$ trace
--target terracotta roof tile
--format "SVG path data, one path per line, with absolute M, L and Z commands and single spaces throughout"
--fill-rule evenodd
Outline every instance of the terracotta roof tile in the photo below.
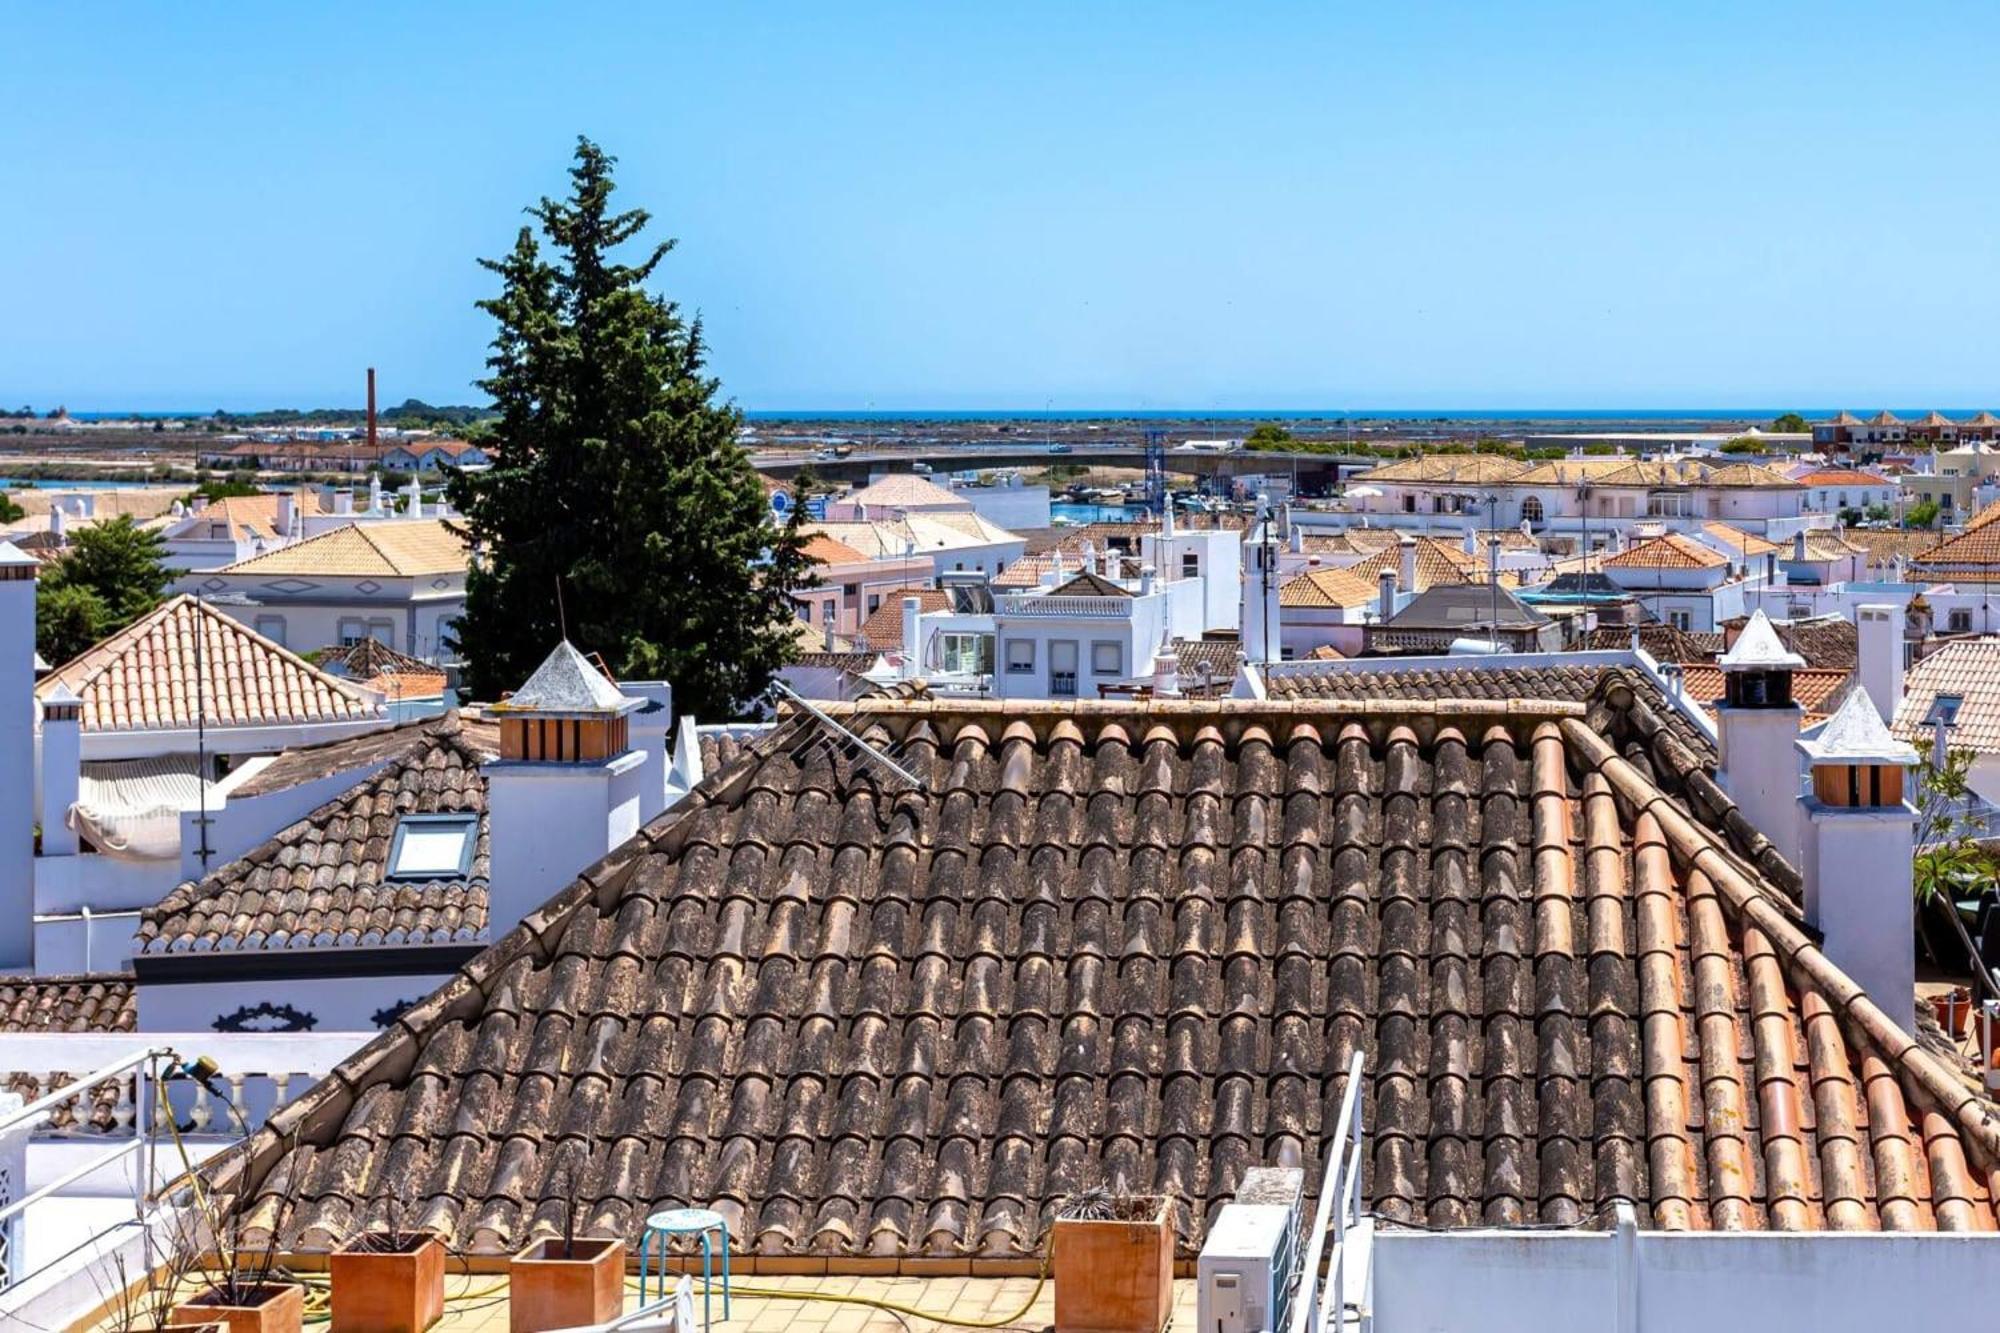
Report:
M 1830 615 L 1809 619 L 1770 621 L 1771 625 L 1783 646 L 1803 659 L 1807 666 L 1851 672 L 1858 665 L 1858 631 L 1854 622 L 1843 616 Z M 1748 623 L 1748 617 L 1737 617 L 1720 622 L 1725 635 L 1738 632 Z
M 138 1028 L 133 978 L 127 973 L 31 976 L 0 976 L 0 1032 L 17 1033 L 61 1032 L 74 1033 L 132 1032 Z
M 217 573 L 268 575 L 312 575 L 342 577 L 407 577 L 465 573 L 468 556 L 464 537 L 443 519 L 356 522 L 340 526 L 301 541 L 226 566 Z
M 1837 705 L 1840 694 L 1852 675 L 1852 668 L 1808 668 L 1793 671 L 1794 699 L 1803 712 L 1801 726 L 1810 726 L 1827 719 Z M 1719 666 L 1709 663 L 1683 664 L 1683 686 L 1689 697 L 1697 701 L 1711 717 L 1716 716 L 1716 708 L 1725 695 L 1724 672 Z
M 493 756 L 469 745 L 451 714 L 426 726 L 422 740 L 382 769 L 202 880 L 185 882 L 143 913 L 133 948 L 140 954 L 463 943 L 484 937 L 488 902 L 488 837 L 484 762 Z M 424 880 L 393 880 L 388 873 L 398 824 L 404 816 L 452 813 L 475 815 L 475 844 L 467 873 Z
M 360 721 L 384 716 L 382 704 L 353 684 L 330 675 L 207 604 L 185 595 L 173 598 L 37 682 L 36 697 L 43 700 L 60 682 L 81 698 L 84 731 L 175 730 L 194 727 L 198 696 L 209 727 Z M 197 691 L 197 638 L 200 642 L 202 690 Z
M 1351 477 L 1348 484 L 1363 484 L 1407 482 L 1451 483 L 1475 485 L 1517 480 L 1529 469 L 1527 463 L 1498 455 L 1466 454 L 1462 455 L 1434 455 L 1391 462 Z
M 1347 569 L 1310 569 L 1283 584 L 1279 591 L 1280 603 L 1283 607 L 1311 608 L 1348 607 L 1372 605 L 1379 595 L 1379 589 L 1367 579 Z
M 1911 569 L 1941 577 L 1990 579 L 1995 566 L 2000 566 L 2000 520 L 2000 502 L 1996 502 L 1975 514 L 1959 535 L 1945 538 L 1931 549 L 1912 559 Z
M 1484 583 L 1485 577 L 1484 564 L 1478 557 L 1466 554 L 1457 544 L 1426 536 L 1416 539 L 1416 588 L 1401 588 L 1401 541 L 1387 545 L 1375 554 L 1348 567 L 1346 572 L 1365 581 L 1371 589 L 1376 587 L 1382 568 L 1398 574 L 1400 592 L 1422 592 L 1437 583 Z M 1502 584 L 1506 584 L 1508 576 L 1503 571 Z
M 315 654 L 314 659 L 322 670 L 382 694 L 389 700 L 428 698 L 441 695 L 447 683 L 446 674 L 436 666 L 392 649 L 373 637 L 365 637 L 353 645 L 328 647 Z
M 836 502 L 871 507 L 924 507 L 944 505 L 969 507 L 970 502 L 926 479 L 912 474 L 892 474 L 839 498 Z
M 858 638 L 867 649 L 878 652 L 897 651 L 903 646 L 903 603 L 906 598 L 915 597 L 919 600 L 921 612 L 928 613 L 951 610 L 952 602 L 949 593 L 941 589 L 915 587 L 888 590 L 882 593 L 881 605 L 862 623 Z
M 276 1227 L 285 1249 L 320 1250 L 370 1225 L 396 1197 L 459 1248 L 501 1255 L 559 1227 L 558 1193 L 576 1202 L 578 1228 L 633 1237 L 656 1206 L 710 1205 L 749 1252 L 843 1263 L 909 1257 L 1032 1259 L 1060 1200 L 1088 1184 L 1173 1198 L 1184 1256 L 1252 1164 L 1298 1161 L 1313 1192 L 1352 1053 L 1364 1057 L 1364 1207 L 1391 1221 L 1434 1227 L 1588 1224 L 1615 1200 L 1636 1201 L 1643 1225 L 1669 1230 L 1993 1228 L 1985 1174 L 2000 1147 L 1991 1109 L 1937 1056 L 1911 1041 L 1818 950 L 1784 887 L 1740 859 L 1706 824 L 1748 825 L 1614 674 L 1587 704 L 1358 702 L 1339 713 L 1251 701 L 1066 704 L 919 700 L 834 707 L 925 781 L 898 791 L 848 750 L 783 725 L 602 866 L 561 893 L 299 1102 L 309 1144 L 268 1126 L 205 1167 L 215 1188 L 248 1198 L 247 1244 Z M 1929 1146 L 1929 1170 L 1872 1171 L 1852 1161 L 1862 1106 L 1873 1143 Z
M 212 501 L 200 510 L 187 514 L 182 522 L 191 521 L 198 524 L 221 524 L 226 526 L 232 536 L 241 536 L 246 530 L 252 535 L 269 539 L 277 536 L 277 508 L 279 497 L 275 492 L 251 496 L 232 496 Z M 315 516 L 321 513 L 319 493 L 316 488 L 305 487 L 293 498 L 301 515 Z
M 1857 469 L 1835 468 L 1821 468 L 1798 476 L 1794 479 L 1804 486 L 1829 487 L 1880 487 L 1894 485 L 1890 480 L 1882 476 Z
M 866 562 L 870 557 L 823 532 L 811 532 L 801 546 L 802 554 L 809 560 L 824 564 L 838 564 Z
M 1709 569 L 1728 565 L 1728 558 L 1702 543 L 1675 531 L 1637 542 L 1620 553 L 1602 558 L 1602 568 Z
M 1764 555 L 1778 552 L 1782 549 L 1778 544 L 1731 524 L 1716 521 L 1703 524 L 1704 531 L 1724 545 L 1731 554 L 1740 557 L 1756 558 Z
M 1932 741 L 1931 728 L 1923 724 L 1938 695 L 1957 695 L 1963 700 L 1956 716 L 1957 725 L 1948 731 L 1948 746 L 1985 755 L 2000 752 L 2000 638 L 1952 640 L 1926 656 L 1905 674 L 1904 695 L 1891 728 L 1895 735 L 1919 745 L 1927 755 Z

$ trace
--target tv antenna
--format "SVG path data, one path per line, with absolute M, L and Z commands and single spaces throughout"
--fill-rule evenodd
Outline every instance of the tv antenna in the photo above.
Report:
M 828 714 L 781 680 L 773 680 L 773 686 L 812 718 L 838 735 L 844 743 L 843 748 L 850 748 L 857 757 L 886 771 L 912 789 L 930 794 L 927 784 L 839 721 Z

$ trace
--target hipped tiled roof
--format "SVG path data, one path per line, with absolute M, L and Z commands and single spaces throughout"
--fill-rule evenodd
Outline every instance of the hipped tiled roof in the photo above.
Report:
M 1658 1229 L 1990 1230 L 2000 1139 L 1991 1108 L 1956 1071 L 1905 1035 L 1818 950 L 1785 887 L 1751 866 L 1743 818 L 1671 736 L 1636 723 L 1637 696 L 1616 676 L 1587 704 L 1365 701 L 1337 712 L 1276 702 L 1044 704 L 916 701 L 839 710 L 922 779 L 919 789 L 888 788 L 851 750 L 784 727 L 574 884 L 208 1171 L 215 1188 L 249 1198 L 246 1244 L 275 1228 L 288 1248 L 319 1249 L 399 1214 L 476 1252 L 504 1253 L 557 1228 L 573 1203 L 578 1229 L 634 1237 L 653 1208 L 693 1202 L 720 1210 L 739 1244 L 764 1255 L 1032 1258 L 1061 1199 L 1091 1184 L 1174 1199 L 1185 1254 L 1250 1165 L 1295 1161 L 1314 1186 L 1354 1051 L 1364 1056 L 1365 1206 L 1388 1219 L 1436 1227 L 1587 1223 L 1622 1198 Z
M 469 557 L 465 538 L 445 520 L 415 519 L 359 522 L 343 525 L 296 543 L 228 565 L 220 573 L 267 576 L 398 577 L 464 574 Z
M 1676 532 L 1671 532 L 1637 542 L 1624 551 L 1603 558 L 1600 563 L 1604 569 L 1711 569 L 1726 565 L 1729 559 L 1708 546 Z
M 454 712 L 411 731 L 409 746 L 385 767 L 203 880 L 185 882 L 143 913 L 134 948 L 139 954 L 246 951 L 468 942 L 481 938 L 487 925 L 489 856 L 485 780 L 480 765 L 493 756 L 470 745 Z M 420 881 L 388 881 L 387 875 L 397 824 L 404 815 L 462 812 L 478 815 L 475 847 L 468 874 Z
M 1831 714 L 1842 691 L 1852 676 L 1852 667 L 1846 668 L 1806 668 L 1792 672 L 1794 700 L 1802 710 L 1801 726 L 1810 726 L 1826 720 Z M 1725 674 L 1720 667 L 1709 663 L 1691 663 L 1683 666 L 1683 685 L 1689 697 L 1696 700 L 1712 718 L 1725 694 Z
M 36 698 L 45 700 L 60 683 L 81 698 L 84 731 L 177 730 L 195 727 L 198 711 L 210 727 L 363 721 L 384 716 L 381 702 L 354 684 L 339 680 L 211 606 L 186 595 L 174 597 L 43 678 L 36 686 Z
M 871 507 L 956 506 L 970 507 L 970 502 L 931 481 L 913 474 L 891 474 L 841 498 L 839 502 Z

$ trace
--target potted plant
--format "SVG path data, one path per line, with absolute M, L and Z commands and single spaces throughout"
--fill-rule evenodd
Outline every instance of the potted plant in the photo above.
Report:
M 289 1192 L 281 1198 L 262 1245 L 247 1248 L 242 1239 L 243 1217 L 234 1205 L 225 1212 L 197 1186 L 190 1192 L 194 1205 L 207 1235 L 213 1237 L 218 1266 L 207 1287 L 191 1298 L 174 1303 L 169 1322 L 180 1324 L 220 1324 L 230 1333 L 301 1333 L 304 1308 L 304 1287 L 287 1279 L 279 1263 L 281 1235 L 293 1201 Z M 190 1257 L 190 1274 L 202 1246 L 198 1234 L 185 1230 L 177 1236 L 176 1248 L 185 1249 Z
M 1116 1196 L 1099 1186 L 1072 1196 L 1053 1223 L 1052 1265 L 1055 1282 L 1055 1327 L 1058 1333 L 1161 1333 L 1171 1313 L 1175 1232 L 1169 1199 L 1159 1196 Z
M 329 1255 L 332 1333 L 421 1333 L 442 1316 L 445 1248 L 436 1235 L 403 1228 L 400 1202 L 389 1200 L 387 1228 L 362 1233 Z
M 1956 1040 L 1961 1040 L 1965 1037 L 1974 1008 L 1970 989 L 1966 987 L 1956 987 L 1951 990 L 1931 996 L 1931 1002 L 1934 1014 L 1946 1034 Z
M 178 1304 L 171 1313 L 175 1323 L 220 1325 L 230 1333 L 299 1333 L 302 1326 L 304 1288 L 296 1283 L 268 1280 L 256 1281 L 226 1270 L 212 1286 L 192 1299 Z
M 562 1234 L 535 1242 L 514 1256 L 509 1263 L 510 1333 L 541 1333 L 546 1330 L 597 1324 L 616 1318 L 622 1312 L 626 1246 L 621 1238 L 577 1237 L 574 1228 L 574 1208 L 566 1178 L 561 1197 L 563 1212 Z

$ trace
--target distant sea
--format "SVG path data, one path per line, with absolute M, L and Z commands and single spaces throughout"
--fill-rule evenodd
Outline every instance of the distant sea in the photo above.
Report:
M 1839 408 L 1778 406 L 1774 407 L 1642 409 L 1500 408 L 1346 408 L 1250 409 L 1192 407 L 1165 409 L 1115 408 L 1044 410 L 1008 409 L 959 410 L 746 409 L 744 417 L 753 422 L 815 421 L 918 422 L 1157 420 L 1261 421 L 1268 420 L 1581 423 L 1662 421 L 1667 422 L 1767 420 L 1792 410 L 1813 420 L 1831 417 Z M 177 411 L 74 410 L 70 415 L 80 421 L 205 419 L 213 409 Z M 1906 418 L 1919 417 L 1933 409 L 1927 406 L 1889 409 Z M 1949 416 L 1971 415 L 1980 408 L 1937 408 Z

